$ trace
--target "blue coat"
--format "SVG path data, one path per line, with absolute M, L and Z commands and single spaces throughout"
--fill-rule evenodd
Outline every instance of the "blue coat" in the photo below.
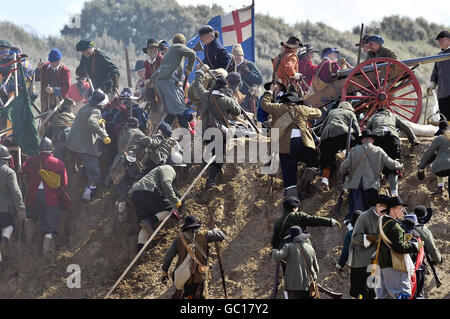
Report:
M 226 69 L 231 59 L 231 57 L 224 47 L 220 42 L 218 38 L 217 38 L 204 47 L 204 51 L 205 57 L 203 61 L 206 64 L 212 69 L 216 69 L 221 68 Z

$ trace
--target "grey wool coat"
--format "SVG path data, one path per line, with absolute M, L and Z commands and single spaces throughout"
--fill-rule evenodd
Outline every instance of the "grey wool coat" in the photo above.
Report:
M 362 178 L 364 190 L 372 188 L 378 190 L 380 186 L 379 176 L 385 166 L 389 169 L 394 170 L 402 168 L 403 164 L 390 158 L 383 149 L 368 142 L 364 144 L 355 146 L 351 151 L 349 155 L 341 165 L 340 170 L 341 175 L 344 175 L 349 169 L 349 177 L 344 184 L 344 188 L 349 189 L 358 189 L 361 180 Z M 360 161 L 363 155 L 367 149 L 367 155 Z
M 14 170 L 10 168 L 6 160 L 0 160 L 0 213 L 5 213 L 14 214 L 17 209 L 24 209 L 25 207 L 23 200 L 22 194 L 19 187 L 16 174 Z
M 334 109 L 329 112 L 320 130 L 321 136 L 321 140 L 346 134 L 348 133 L 348 126 L 352 118 L 352 133 L 356 132 L 358 136 L 362 134 L 361 133 L 355 113 L 353 111 L 342 109 Z
M 103 139 L 109 136 L 103 126 L 98 125 L 101 118 L 101 111 L 100 107 L 89 103 L 81 107 L 76 116 L 71 129 L 67 137 L 66 148 L 74 152 L 81 154 L 86 154 L 97 157 L 100 156 L 101 147 Z
M 287 264 L 286 269 L 284 291 L 309 291 L 309 285 L 311 281 L 308 275 L 307 268 L 313 279 L 316 280 L 319 272 L 319 268 L 315 252 L 312 246 L 305 241 L 298 243 L 293 242 L 284 244 L 280 250 L 273 249 L 272 254 L 272 258 L 278 262 L 285 260 Z M 304 256 L 306 261 L 306 265 L 299 249 L 298 245 L 302 247 Z

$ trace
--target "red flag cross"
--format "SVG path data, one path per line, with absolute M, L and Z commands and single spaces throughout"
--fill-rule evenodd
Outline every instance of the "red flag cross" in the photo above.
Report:
M 242 33 L 242 29 L 249 25 L 251 25 L 252 21 L 251 17 L 249 20 L 242 22 L 240 20 L 239 14 L 239 10 L 237 10 L 232 12 L 232 15 L 234 23 L 233 25 L 222 27 L 222 33 L 234 31 L 236 31 L 238 43 L 242 43 L 243 39 Z

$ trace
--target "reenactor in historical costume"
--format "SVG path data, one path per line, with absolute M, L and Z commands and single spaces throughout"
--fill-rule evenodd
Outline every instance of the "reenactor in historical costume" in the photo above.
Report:
M 165 55 L 170 47 L 170 45 L 168 41 L 166 40 L 161 40 L 159 43 L 159 53 L 163 56 Z
M 368 51 L 366 60 L 372 59 L 373 58 L 386 57 L 398 60 L 398 57 L 395 52 L 391 49 L 387 47 L 383 46 L 384 42 L 384 38 L 382 36 L 378 35 L 373 35 L 369 37 L 368 36 L 367 40 L 369 47 L 369 51 Z
M 315 50 L 311 45 L 307 44 L 306 46 L 306 51 L 300 54 L 299 57 L 298 72 L 302 74 L 305 78 L 304 79 L 305 83 L 301 82 L 301 85 L 304 92 L 308 92 L 310 86 L 312 85 L 313 77 L 319 65 L 315 65 L 312 60 L 314 56 L 314 53 L 319 53 L 319 51 Z
M 221 68 L 226 69 L 229 64 L 231 59 L 230 54 L 226 50 L 222 44 L 219 39 L 219 32 L 215 31 L 210 25 L 204 25 L 199 30 L 199 34 L 200 40 L 203 44 L 204 48 L 204 53 L 205 57 L 203 63 L 207 65 L 212 69 L 217 69 Z
M 256 113 L 257 102 L 259 98 L 258 93 L 262 84 L 262 75 L 254 63 L 245 59 L 244 52 L 241 45 L 239 44 L 233 46 L 232 51 L 232 59 L 227 69 L 228 72 L 236 71 L 240 74 L 242 83 L 240 88 L 240 92 L 245 96 L 245 99 L 241 105 L 246 111 Z
M 42 253 L 45 255 L 55 249 L 55 240 L 58 233 L 59 219 L 60 209 L 58 189 L 68 187 L 68 178 L 66 168 L 63 161 L 53 156 L 53 142 L 48 138 L 43 138 L 40 143 L 39 154 L 33 156 L 29 158 L 23 163 L 22 170 L 24 174 L 29 176 L 29 182 L 27 191 L 26 202 L 27 216 L 30 220 L 31 230 L 28 238 L 32 240 L 34 226 L 39 220 L 40 224 L 40 229 L 44 236 Z M 56 180 L 47 181 L 38 173 L 41 169 L 54 173 Z
M 367 279 L 370 274 L 366 268 L 372 263 L 372 256 L 377 248 L 376 242 L 379 235 L 378 226 L 378 221 L 380 217 L 384 215 L 383 210 L 387 208 L 389 197 L 384 195 L 377 195 L 371 204 L 371 208 L 363 212 L 358 218 L 354 226 L 349 249 L 349 259 L 348 263 L 350 267 L 350 295 L 355 298 L 372 299 L 376 296 L 374 289 L 367 286 Z
M 134 94 L 135 96 L 142 97 L 146 90 L 145 88 L 147 83 L 146 80 L 145 76 L 146 70 L 145 65 L 145 61 L 141 60 L 137 60 L 135 66 L 135 67 L 132 71 L 137 73 L 138 77 L 138 81 L 136 83 Z
M 317 258 L 314 249 L 307 239 L 311 236 L 305 232 L 298 226 L 293 226 L 289 228 L 290 235 L 285 239 L 284 244 L 280 249 L 273 249 L 271 252 L 271 256 L 275 261 L 280 262 L 285 261 L 286 265 L 284 287 L 289 299 L 311 299 L 309 288 L 312 282 L 317 280 L 319 269 Z
M 16 173 L 13 169 L 9 167 L 9 162 L 12 157 L 6 147 L 0 144 L 0 237 L 0 273 L 2 272 L 4 263 L 3 259 L 7 253 L 8 242 L 14 230 L 14 218 L 17 214 L 18 221 L 23 221 L 26 216 L 25 205 L 23 201 L 22 193 L 18 184 Z
M 196 72 L 196 77 L 192 85 L 196 95 L 202 102 L 202 104 L 205 109 L 203 114 L 202 135 L 209 128 L 230 128 L 229 120 L 231 116 L 239 116 L 241 112 L 238 102 L 235 98 L 230 96 L 230 93 L 226 79 L 219 77 L 211 90 L 207 90 L 203 85 L 204 81 L 204 73 L 203 69 L 208 67 L 206 66 Z M 223 167 L 224 158 L 220 159 L 216 158 L 214 162 L 210 167 L 208 171 L 208 176 L 206 186 L 206 190 L 215 186 L 215 180 L 217 175 Z M 226 139 L 225 133 L 223 136 L 223 145 L 225 145 Z M 211 140 L 205 140 L 206 145 L 213 141 Z
M 340 224 L 336 219 L 318 216 L 313 216 L 299 210 L 300 201 L 294 197 L 290 197 L 283 202 L 283 213 L 275 222 L 272 235 L 271 244 L 274 249 L 281 249 L 283 240 L 287 236 L 289 235 L 289 231 L 292 226 L 299 226 L 305 234 L 308 226 L 313 227 L 328 227 L 337 226 L 341 228 Z
M 111 100 L 118 92 L 120 74 L 118 68 L 104 52 L 94 47 L 94 43 L 90 38 L 86 38 L 79 41 L 76 46 L 76 50 L 82 52 L 80 63 L 76 70 L 76 74 L 81 77 L 89 77 L 95 89 L 101 89 L 108 97 Z
M 299 64 L 298 51 L 303 45 L 298 37 L 291 36 L 286 43 L 281 42 L 282 50 L 280 54 L 276 58 L 272 59 L 274 73 L 273 80 L 279 79 L 286 88 L 290 91 L 294 91 L 299 93 L 299 87 L 297 81 L 301 79 L 302 75 L 298 72 Z
M 349 102 L 340 102 L 337 108 L 330 111 L 324 121 L 320 129 L 321 138 L 320 149 L 320 161 L 322 173 L 322 178 L 320 186 L 323 191 L 329 191 L 329 180 L 336 167 L 336 154 L 341 150 L 346 149 L 347 142 L 348 126 L 352 120 L 352 131 L 351 141 L 355 142 L 361 133 L 353 107 Z
M 48 58 L 48 62 L 44 63 L 40 62 L 37 67 L 36 72 L 35 81 L 41 81 L 41 111 L 45 112 L 52 109 L 66 98 L 69 93 L 71 82 L 71 72 L 66 66 L 62 64 L 62 52 L 56 48 L 50 51 Z
M 435 195 L 442 196 L 444 191 L 445 181 L 450 175 L 450 133 L 449 124 L 446 120 L 442 120 L 439 124 L 439 129 L 429 148 L 425 152 L 422 157 L 418 169 L 418 176 L 419 180 L 423 180 L 425 177 L 425 167 L 430 163 L 432 163 L 432 171 L 437 177 L 437 190 L 432 194 Z M 449 184 L 448 193 L 450 197 L 450 186 Z
M 378 264 L 380 268 L 380 280 L 379 284 L 376 288 L 376 295 L 378 299 L 407 299 L 411 297 L 411 282 L 410 278 L 414 271 L 414 266 L 409 255 L 404 256 L 404 254 L 418 253 L 425 242 L 409 242 L 404 231 L 399 222 L 405 216 L 405 206 L 409 206 L 403 203 L 399 197 L 391 197 L 388 201 L 388 207 L 384 211 L 386 214 L 379 219 L 379 230 L 380 238 L 378 256 Z M 392 260 L 395 258 L 399 260 Z
M 349 175 L 343 187 L 349 192 L 349 211 L 345 219 L 346 221 L 350 220 L 355 210 L 359 210 L 364 211 L 370 208 L 370 203 L 377 197 L 380 186 L 380 175 L 385 167 L 392 170 L 402 169 L 403 164 L 389 157 L 383 149 L 377 146 L 373 145 L 376 135 L 371 132 L 368 128 L 361 134 L 361 140 L 362 144 L 353 147 L 350 153 L 341 165 L 340 170 L 341 175 L 346 175 L 348 170 Z
M 285 129 L 279 132 L 279 154 L 285 192 L 285 198 L 298 196 L 301 200 L 309 198 L 313 196 L 311 184 L 318 171 L 319 165 L 318 153 L 313 135 L 308 125 L 308 120 L 313 120 L 320 117 L 322 113 L 319 109 L 306 106 L 301 98 L 294 92 L 290 92 L 282 96 L 278 103 L 272 103 L 272 98 L 275 90 L 280 91 L 277 85 L 272 85 L 270 91 L 266 91 L 263 96 L 261 103 L 261 108 L 272 115 L 272 128 L 279 128 L 282 121 L 287 120 L 288 126 L 284 125 Z M 300 195 L 298 195 L 297 188 L 297 181 L 298 161 L 307 164 L 302 177 L 302 185 Z
M 398 132 L 399 130 L 405 133 L 412 146 L 417 146 L 419 143 L 414 133 L 409 125 L 397 115 L 390 111 L 384 107 L 381 107 L 376 114 L 371 117 L 366 127 L 371 130 L 374 135 L 376 135 L 374 145 L 381 147 L 389 157 L 396 160 L 401 158 L 402 148 Z M 400 170 L 390 170 L 386 168 L 383 170 L 383 174 L 388 177 L 390 188 L 390 196 L 398 196 L 398 177 L 400 174 Z
M 63 161 L 65 160 L 65 152 L 66 142 L 67 136 L 71 128 L 75 118 L 75 116 L 73 113 L 73 109 L 75 102 L 69 98 L 65 98 L 62 104 L 55 115 L 52 117 L 50 125 L 46 129 L 43 136 L 51 139 L 53 143 L 53 153 L 54 157 Z
M 71 151 L 79 155 L 82 162 L 83 162 L 88 181 L 82 196 L 83 200 L 90 201 L 94 195 L 98 184 L 101 180 L 101 176 L 99 160 L 100 152 L 100 141 L 107 145 L 112 142 L 104 127 L 106 121 L 101 118 L 101 110 L 105 107 L 109 100 L 107 95 L 98 89 L 93 94 L 86 104 L 79 110 L 72 125 L 72 127 L 67 137 L 66 148 Z
M 450 119 L 450 60 L 446 60 L 444 61 L 434 63 L 433 71 L 431 76 L 430 83 L 427 89 L 427 94 L 430 95 L 437 86 L 438 90 L 439 112 L 443 114 L 445 118 Z M 441 50 L 439 54 L 450 54 L 450 32 L 446 31 L 441 31 L 436 38 L 439 43 Z
M 175 208 L 178 209 L 183 204 L 180 200 L 181 196 L 173 185 L 177 174 L 174 168 L 170 165 L 163 165 L 155 168 L 143 177 L 131 187 L 129 193 L 131 197 L 131 202 L 139 220 L 141 229 L 138 235 L 138 250 L 139 252 L 148 239 L 153 233 L 158 226 L 160 222 L 164 220 L 169 215 L 171 210 Z
M 366 54 L 368 53 L 370 49 L 368 40 L 370 36 L 371 35 L 364 35 L 361 40 L 361 46 L 362 52 Z M 360 43 L 356 43 L 355 45 L 356 47 L 360 46 Z
M 331 75 L 335 73 L 342 68 L 338 62 L 338 54 L 339 52 L 337 48 L 324 48 L 321 54 L 322 61 L 318 66 L 314 74 L 312 84 L 309 91 L 308 90 L 308 95 L 311 95 L 321 90 L 331 83 L 332 81 Z
M 185 59 L 189 59 L 185 69 L 185 77 L 188 77 L 194 66 L 196 53 L 191 49 L 186 46 L 186 39 L 183 34 L 177 33 L 172 40 L 173 44 L 165 55 L 161 65 L 157 72 L 152 75 L 150 82 L 154 84 L 164 107 L 164 111 L 168 113 L 165 120 L 170 126 L 177 117 L 180 126 L 184 128 L 189 128 L 188 117 L 189 108 L 186 107 L 185 98 L 185 93 L 183 90 L 183 76 L 182 72 Z
M 417 217 L 417 223 L 415 229 L 420 235 L 421 239 L 424 243 L 425 254 L 429 255 L 430 259 L 433 264 L 443 264 L 443 258 L 440 252 L 435 243 L 433 235 L 431 231 L 426 225 L 430 220 L 433 214 L 433 210 L 430 208 L 426 208 L 423 206 L 418 206 L 414 208 L 414 213 Z M 424 298 L 423 288 L 425 281 L 426 268 L 424 268 L 422 272 L 417 276 L 417 281 L 416 298 Z
M 173 259 L 178 256 L 177 264 L 173 273 L 172 277 L 177 289 L 171 299 L 208 299 L 207 279 L 208 271 L 209 243 L 222 241 L 227 237 L 222 230 L 216 228 L 211 230 L 201 230 L 202 224 L 195 216 L 190 215 L 186 217 L 180 233 L 172 243 L 164 258 L 162 266 L 162 274 L 161 279 L 162 283 L 167 283 L 168 277 L 168 272 Z M 187 271 L 191 273 L 191 277 L 179 278 L 176 277 L 184 267 L 188 267 Z M 185 263 L 186 257 L 191 259 L 192 263 Z

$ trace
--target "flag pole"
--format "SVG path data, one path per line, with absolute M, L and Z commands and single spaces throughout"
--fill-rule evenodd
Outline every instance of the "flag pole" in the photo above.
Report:
M 17 67 L 17 61 L 14 65 L 14 70 L 15 68 L 14 72 L 15 82 L 15 91 L 14 93 L 16 98 L 18 95 L 18 76 L 17 78 L 18 74 L 17 69 L 18 65 Z M 15 62 L 17 58 L 17 54 L 15 53 L 14 53 L 14 60 Z

